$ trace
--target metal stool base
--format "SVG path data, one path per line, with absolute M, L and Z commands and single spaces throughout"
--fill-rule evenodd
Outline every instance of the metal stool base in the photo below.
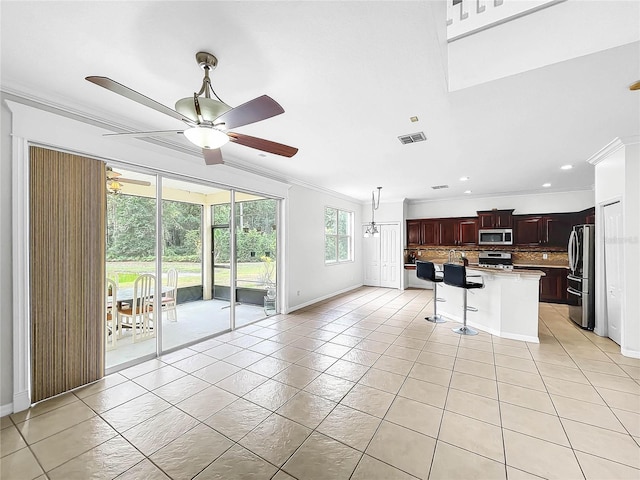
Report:
M 479 332 L 475 330 L 465 325 L 464 326 L 457 328 L 452 329 L 453 332 L 456 333 L 463 335 L 470 335 L 470 336 L 479 334 L 477 333 Z
M 425 317 L 425 321 L 426 320 L 433 323 L 446 323 L 446 319 L 439 315 L 435 315 L 431 316 Z

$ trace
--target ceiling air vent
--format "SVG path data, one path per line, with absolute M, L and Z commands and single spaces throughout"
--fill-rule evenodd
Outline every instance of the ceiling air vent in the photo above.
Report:
M 431 186 L 432 189 L 437 190 L 442 189 L 446 189 L 450 187 L 447 185 L 437 185 L 435 186 Z
M 425 135 L 424 132 L 419 132 L 417 133 L 416 133 L 400 136 L 398 138 L 402 144 L 409 144 L 427 140 Z

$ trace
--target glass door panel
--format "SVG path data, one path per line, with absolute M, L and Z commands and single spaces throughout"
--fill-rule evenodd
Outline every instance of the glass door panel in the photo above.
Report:
M 132 363 L 142 358 L 155 354 L 157 350 L 155 320 L 151 309 L 143 307 L 137 308 L 133 306 L 146 304 L 146 300 L 141 297 L 143 281 L 141 275 L 146 274 L 155 275 L 156 265 L 156 176 L 135 172 L 107 165 L 107 204 L 106 273 L 107 279 L 106 302 L 107 306 L 106 319 L 106 355 L 105 364 L 107 370 Z
M 212 245 L 209 233 L 212 223 L 210 202 L 218 197 L 229 198 L 229 191 L 182 180 L 163 178 L 162 189 L 162 280 L 163 296 L 161 304 L 162 327 L 162 352 L 193 343 L 230 328 L 228 302 L 221 302 L 211 296 L 211 286 Z

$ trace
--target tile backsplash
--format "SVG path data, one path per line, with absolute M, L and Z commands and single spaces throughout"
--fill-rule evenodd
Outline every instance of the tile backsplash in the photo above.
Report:
M 550 251 L 545 251 L 519 250 L 518 248 L 509 250 L 512 254 L 512 259 L 514 264 L 530 265 L 568 266 L 568 256 L 566 252 Z M 411 257 L 414 256 L 414 260 L 432 260 L 447 261 L 450 249 L 434 247 L 432 248 L 410 249 L 406 249 L 404 253 L 404 259 L 405 263 L 413 263 Z M 481 250 L 476 248 L 470 249 L 461 248 L 455 249 L 456 253 L 463 252 L 468 259 L 470 263 L 477 263 L 479 254 Z M 545 254 L 547 258 L 544 258 Z

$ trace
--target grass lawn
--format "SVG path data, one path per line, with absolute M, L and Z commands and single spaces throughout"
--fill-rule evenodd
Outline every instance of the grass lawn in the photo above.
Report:
M 107 278 L 117 279 L 118 287 L 132 287 L 137 276 L 143 273 L 155 273 L 155 262 L 106 262 Z M 190 262 L 163 262 L 163 281 L 166 282 L 166 273 L 171 267 L 178 270 L 178 287 L 202 285 L 202 269 L 200 263 Z M 264 284 L 263 279 L 266 269 L 264 262 L 253 262 L 249 263 L 237 263 L 237 270 L 238 286 L 250 288 L 263 288 Z M 215 285 L 229 285 L 230 269 L 215 268 Z M 275 281 L 275 273 L 270 277 Z

